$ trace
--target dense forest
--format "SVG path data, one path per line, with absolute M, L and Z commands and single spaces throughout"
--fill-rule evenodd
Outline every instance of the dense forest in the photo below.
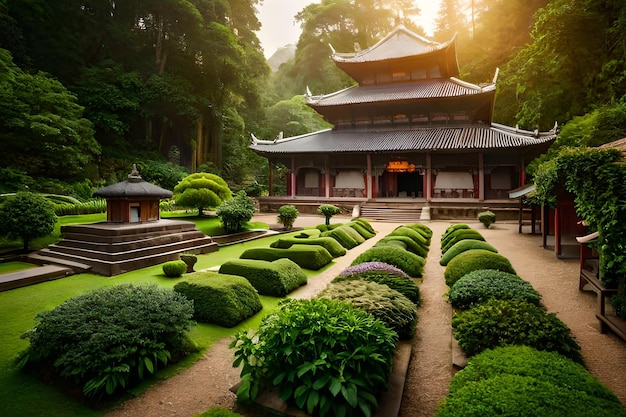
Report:
M 216 173 L 226 179 L 233 190 L 246 189 L 252 194 L 267 185 L 267 162 L 247 149 L 251 133 L 260 138 L 297 135 L 325 127 L 323 120 L 306 106 L 302 95 L 308 87 L 314 94 L 334 92 L 355 82 L 336 69 L 330 58 L 329 44 L 338 52 L 370 47 L 400 23 L 419 33 L 424 33 L 411 19 L 419 14 L 419 0 L 322 0 L 306 7 L 294 17 L 303 30 L 294 57 L 272 73 L 264 57 L 256 32 L 261 28 L 256 11 L 262 0 L 63 0 L 0 0 L 0 193 L 30 190 L 67 194 L 86 199 L 96 187 L 124 179 L 136 162 L 144 178 L 171 190 L 186 173 L 200 171 Z M 492 81 L 499 67 L 495 121 L 531 129 L 549 130 L 558 121 L 562 132 L 550 153 L 563 146 L 594 146 L 626 136 L 626 3 L 620 0 L 443 0 L 433 40 L 444 42 L 456 37 L 461 79 L 478 84 Z

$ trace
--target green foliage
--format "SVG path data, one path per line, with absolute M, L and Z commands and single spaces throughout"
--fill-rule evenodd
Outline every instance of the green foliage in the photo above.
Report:
M 490 211 L 485 211 L 483 212 L 478 213 L 477 217 L 480 222 L 486 227 L 484 228 L 489 228 L 490 225 L 496 222 L 496 214 Z
M 283 297 L 295 289 L 307 283 L 307 276 L 297 264 L 289 259 L 283 258 L 271 262 L 262 260 L 246 259 L 230 260 L 221 265 L 219 271 L 222 274 L 238 275 L 247 279 L 258 292 L 258 294 L 279 297 Z
M 457 230 L 464 229 L 471 229 L 467 224 L 461 223 L 455 223 L 457 224 L 453 224 L 446 228 L 446 229 L 443 234 L 442 233 L 441 240 L 442 242 L 446 239 L 449 234 Z
M 447 235 L 445 239 L 441 241 L 441 246 L 442 254 L 446 253 L 448 249 L 458 242 L 462 240 L 470 239 L 475 240 L 484 241 L 484 237 L 480 233 L 474 229 L 463 229 L 454 231 Z
M 333 205 L 327 204 L 318 207 L 317 212 L 320 214 L 325 216 L 325 225 L 329 226 L 330 222 L 330 219 L 335 215 L 340 214 L 341 210 L 337 207 Z
M 262 307 L 257 291 L 244 277 L 222 274 L 211 271 L 205 271 L 187 275 L 184 280 L 174 285 L 174 290 L 193 302 L 194 313 L 193 317 L 200 322 L 213 323 L 226 327 L 232 327 L 260 311 Z
M 346 416 L 371 415 L 378 405 L 376 396 L 386 388 L 398 335 L 382 322 L 364 311 L 352 308 L 348 304 L 326 299 L 315 298 L 310 300 L 287 300 L 276 313 L 266 317 L 256 332 L 239 332 L 230 346 L 235 349 L 235 366 L 243 365 L 241 373 L 241 384 L 237 394 L 239 399 L 245 401 L 255 399 L 262 390 L 278 387 L 281 398 L 310 413 L 321 416 Z
M 435 417 L 476 417 L 501 415 L 514 416 L 592 417 L 622 417 L 626 415 L 623 406 L 615 402 L 593 396 L 569 387 L 565 388 L 531 377 L 518 375 L 505 374 L 468 384 L 444 400 L 437 410 Z
M 374 235 L 377 233 L 376 232 L 371 224 L 368 220 L 362 218 L 358 218 L 353 221 L 359 224 L 372 234 Z
M 333 283 L 346 281 L 361 280 L 372 282 L 388 286 L 390 288 L 401 293 L 419 307 L 421 302 L 420 297 L 420 290 L 416 283 L 411 279 L 391 271 L 379 270 L 371 270 L 369 271 L 357 272 L 344 275 L 340 275 L 333 279 Z
M 366 262 L 383 262 L 394 266 L 400 269 L 412 277 L 421 277 L 423 273 L 423 269 L 425 262 L 424 258 L 401 248 L 392 246 L 375 246 L 365 251 L 355 258 L 351 265 L 357 265 Z
M 626 294 L 618 294 L 611 297 L 611 304 L 615 312 L 615 315 L 621 318 L 622 320 L 626 320 Z
M 186 333 L 192 324 L 193 304 L 171 290 L 153 286 L 136 286 L 128 284 L 104 288 L 73 297 L 52 310 L 39 313 L 36 318 L 36 326 L 25 335 L 31 341 L 23 360 L 34 369 L 44 370 L 51 369 L 63 379 L 82 386 L 85 396 L 99 396 L 112 395 L 155 372 L 160 364 L 166 365 L 170 359 L 187 353 Z
M 226 182 L 217 175 L 203 172 L 199 172 L 187 176 L 176 185 L 173 192 L 173 198 L 178 206 L 182 207 L 197 208 L 199 216 L 203 214 L 203 209 L 218 207 L 225 201 L 232 198 L 232 194 Z
M 331 282 L 323 291 L 319 293 L 318 297 L 349 303 L 352 307 L 366 311 L 382 321 L 397 332 L 400 339 L 407 340 L 413 336 L 417 319 L 417 309 L 415 304 L 404 295 L 386 285 L 372 281 L 358 280 Z
M 451 260 L 459 254 L 464 252 L 468 250 L 477 249 L 481 249 L 491 251 L 498 254 L 498 250 L 491 245 L 484 241 L 471 239 L 465 239 L 457 242 L 448 249 L 443 255 L 439 262 L 441 266 L 446 266 L 449 262 Z
M 107 205 L 106 200 L 102 199 L 94 199 L 84 202 L 55 204 L 54 208 L 56 216 L 75 215 L 90 214 L 101 213 L 105 213 L 107 209 Z
M 245 417 L 237 413 L 232 412 L 226 409 L 219 407 L 214 407 L 202 413 L 196 415 L 193 417 Z
M 480 249 L 473 249 L 461 253 L 449 261 L 444 272 L 445 281 L 448 286 L 452 287 L 456 281 L 465 275 L 475 270 L 490 269 L 515 274 L 516 273 L 510 262 L 506 257 L 488 250 Z
M 596 397 L 619 403 L 619 401 L 613 393 L 581 365 L 555 352 L 542 351 L 526 346 L 509 346 L 487 350 L 469 359 L 468 364 L 463 370 L 456 374 L 450 384 L 449 392 L 453 395 L 459 390 L 469 384 L 499 376 L 505 374 L 529 377 L 552 384 L 563 389 L 573 389 L 587 394 Z
M 431 239 L 433 232 L 429 227 L 423 224 L 419 223 L 414 223 L 410 224 L 406 224 L 405 226 L 417 231 L 423 235 L 423 236 L 429 240 Z
M 335 239 L 341 246 L 347 249 L 351 249 L 359 245 L 364 242 L 364 238 L 353 229 L 349 226 L 345 226 L 341 225 L 332 229 L 321 234 L 322 237 L 331 237 Z
M 408 236 L 392 235 L 388 235 L 376 242 L 375 246 L 383 246 L 388 244 L 395 245 L 399 242 L 403 243 L 402 247 L 411 252 L 424 258 L 427 256 L 429 247 L 418 243 L 414 240 Z
M 173 261 L 169 261 L 163 264 L 162 268 L 164 275 L 170 278 L 176 278 L 180 277 L 185 273 L 187 269 L 187 265 L 184 261 L 180 260 L 175 260 Z
M 301 237 L 295 236 L 293 237 L 281 238 L 273 242 L 270 246 L 276 248 L 281 248 L 285 249 L 289 248 L 295 244 L 312 245 L 317 245 L 322 246 L 334 257 L 344 256 L 347 252 L 345 248 L 335 239 L 331 237 Z
M 226 233 L 235 233 L 240 232 L 243 228 L 244 224 L 251 220 L 255 212 L 254 202 L 247 196 L 245 191 L 241 190 L 236 194 L 234 198 L 225 201 L 216 209 L 216 214 L 220 219 Z
M 278 213 L 279 213 L 277 219 L 278 223 L 283 225 L 286 230 L 291 230 L 295 221 L 299 214 L 299 212 L 295 206 L 291 205 L 284 205 L 279 208 Z
M 286 258 L 291 260 L 302 268 L 313 270 L 317 270 L 325 266 L 333 260 L 333 256 L 322 246 L 316 245 L 294 244 L 290 248 L 286 249 L 267 247 L 251 248 L 243 252 L 240 257 L 243 259 L 253 259 L 269 261 L 274 261 L 281 258 Z
M 9 198 L 0 206 L 0 235 L 5 235 L 11 238 L 20 237 L 23 242 L 23 250 L 27 252 L 29 242 L 33 239 L 46 236 L 52 233 L 57 220 L 54 210 L 54 205 L 40 195 L 27 192 L 20 192 Z
M 527 302 L 538 306 L 542 296 L 534 289 L 530 283 L 513 274 L 491 269 L 484 270 L 475 270 L 465 275 L 455 282 L 448 293 L 448 298 L 451 304 L 455 309 L 464 310 L 493 298 L 501 300 L 518 300 Z
M 424 247 L 428 248 L 430 244 L 430 239 L 423 236 L 423 234 L 416 230 L 412 228 L 404 226 L 400 226 L 394 230 L 387 236 L 405 236 L 409 237 L 417 243 Z
M 515 300 L 499 300 L 493 299 L 477 305 L 468 310 L 457 313 L 452 320 L 453 333 L 460 346 L 468 356 L 473 356 L 487 349 L 511 345 L 526 345 L 540 350 L 555 351 L 579 363 L 583 362 L 580 351 L 580 347 L 570 334 L 569 328 L 552 313 L 548 313 L 543 309 L 527 302 Z

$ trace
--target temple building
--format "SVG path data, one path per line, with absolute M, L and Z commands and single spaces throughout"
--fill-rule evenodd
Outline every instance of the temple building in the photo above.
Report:
M 423 205 L 450 202 L 480 203 L 491 200 L 508 200 L 508 191 L 525 184 L 525 165 L 546 150 L 556 138 L 556 126 L 549 132 L 527 131 L 494 123 L 492 119 L 497 79 L 497 70 L 492 83 L 477 85 L 460 80 L 454 38 L 444 43 L 433 42 L 399 25 L 389 34 L 372 47 L 353 53 L 331 53 L 336 66 L 356 80 L 356 85 L 328 94 L 314 95 L 307 91 L 307 104 L 332 124 L 333 128 L 302 135 L 274 140 L 259 140 L 253 136 L 252 150 L 268 159 L 271 167 L 280 162 L 288 168 L 287 196 L 339 200 L 343 198 L 363 202 L 410 199 L 415 203 Z M 270 168 L 270 183 L 274 180 Z

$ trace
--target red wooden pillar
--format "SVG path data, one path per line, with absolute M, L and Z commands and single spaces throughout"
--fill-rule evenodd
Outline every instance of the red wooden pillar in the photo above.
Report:
M 296 181 L 295 157 L 291 157 L 291 170 L 290 174 L 291 182 L 291 194 L 290 192 L 291 197 L 295 197 L 296 195 L 296 190 L 297 186 Z

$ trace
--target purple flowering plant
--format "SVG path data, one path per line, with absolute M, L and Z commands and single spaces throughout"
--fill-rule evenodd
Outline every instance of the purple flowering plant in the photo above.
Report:
M 405 272 L 398 268 L 392 265 L 382 262 L 363 262 L 363 263 L 353 266 L 348 267 L 341 272 L 340 276 L 355 274 L 372 271 L 387 271 L 407 278 L 411 278 Z

